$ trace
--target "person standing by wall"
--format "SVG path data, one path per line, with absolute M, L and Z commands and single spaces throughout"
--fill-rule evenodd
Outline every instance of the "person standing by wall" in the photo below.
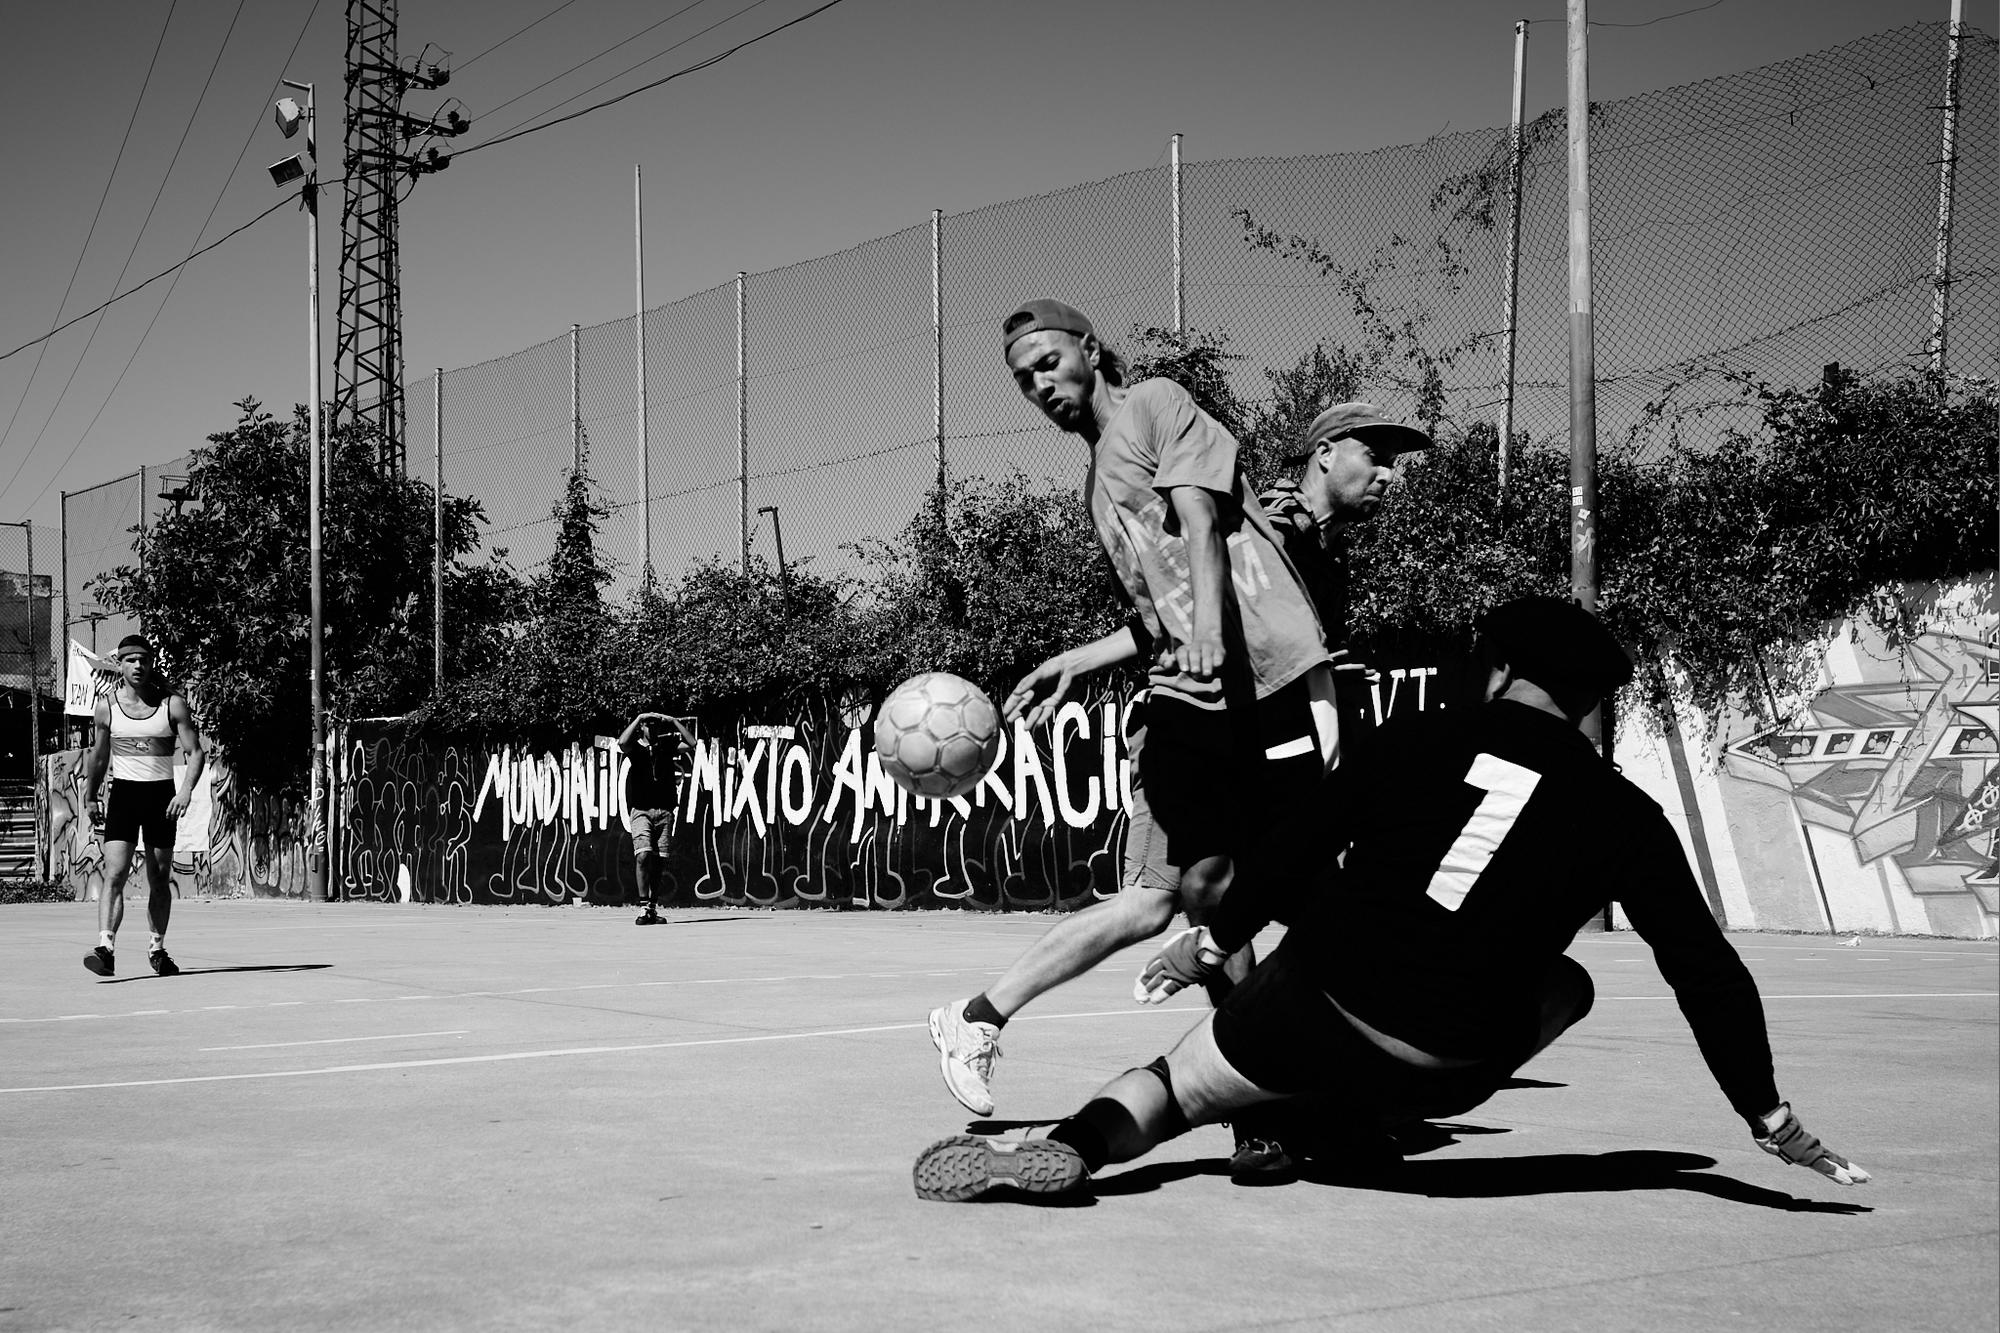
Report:
M 626 780 L 626 804 L 638 875 L 642 909 L 636 925 L 664 924 L 657 912 L 658 888 L 670 846 L 678 788 L 679 759 L 684 745 L 691 748 L 695 740 L 681 719 L 656 712 L 637 713 L 616 741 L 630 763 Z

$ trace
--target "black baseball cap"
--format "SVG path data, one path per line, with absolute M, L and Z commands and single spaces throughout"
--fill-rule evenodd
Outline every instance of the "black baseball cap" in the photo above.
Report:
M 1306 431 L 1299 451 L 1286 457 L 1283 466 L 1290 467 L 1303 464 L 1321 443 L 1349 436 L 1360 437 L 1382 456 L 1425 449 L 1434 442 L 1426 433 L 1414 427 L 1389 421 L 1380 407 L 1368 402 L 1352 401 L 1332 405 L 1317 415 Z
M 1518 676 L 1539 685 L 1558 698 L 1603 699 L 1628 682 L 1634 673 L 1633 661 L 1599 619 L 1572 601 L 1537 595 L 1514 599 L 1483 614 L 1474 625 L 1491 661 L 1505 662 Z
M 1068 332 L 1080 337 L 1094 335 L 1094 329 L 1089 320 L 1074 307 L 1055 299 L 1037 299 L 1023 303 L 1003 320 L 1003 355 L 1020 338 L 1037 331 L 1052 330 Z

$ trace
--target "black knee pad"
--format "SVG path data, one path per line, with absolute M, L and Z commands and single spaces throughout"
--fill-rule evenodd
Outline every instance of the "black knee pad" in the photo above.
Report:
M 1191 1126 L 1176 1097 L 1167 1058 L 1163 1055 L 1145 1065 L 1128 1072 L 1144 1072 L 1153 1074 L 1161 1081 L 1167 1097 L 1167 1138 L 1176 1137 L 1189 1131 Z

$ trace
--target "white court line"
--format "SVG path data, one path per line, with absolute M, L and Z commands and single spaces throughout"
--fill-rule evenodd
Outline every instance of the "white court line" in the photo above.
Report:
M 0 1088 L 0 1095 L 185 1085 L 217 1082 L 306 1077 L 405 1069 L 744 1044 L 927 1029 L 927 1022 L 648 1043 L 548 1049 L 343 1066 L 71 1085 Z M 1207 1010 L 1204 1006 L 1140 1007 L 1119 1010 L 1024 1016 L 1012 1022 L 1048 1021 L 1155 1014 L 1198 1014 Z
M 448 1030 L 441 1031 L 299 1041 L 289 1042 L 223 1046 L 197 1049 L 201 1052 L 232 1051 L 361 1042 L 450 1035 L 467 1035 L 470 1030 Z
M 213 1009 L 248 1009 L 334 1004 L 385 1003 L 413 1000 L 444 1000 L 466 998 L 503 998 L 520 995 L 570 993 L 592 990 L 777 983 L 805 981 L 837 981 L 878 977 L 905 978 L 962 975 L 992 975 L 990 967 L 970 967 L 951 972 L 930 970 L 889 973 L 849 974 L 801 974 L 749 977 L 678 978 L 617 983 L 591 983 L 565 987 L 535 987 L 511 990 L 476 990 L 448 993 L 334 998 L 311 1001 L 293 1000 L 254 1005 L 203 1006 L 184 1010 L 127 1011 L 121 1014 L 78 1014 L 36 1017 L 0 1017 L 0 1025 L 43 1023 L 147 1014 L 201 1013 Z M 1103 970 L 1122 970 L 1130 964 L 1107 964 Z

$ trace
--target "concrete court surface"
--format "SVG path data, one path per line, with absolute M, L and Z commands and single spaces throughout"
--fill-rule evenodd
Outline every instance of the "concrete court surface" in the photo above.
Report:
M 1142 1162 L 1107 1170 L 1082 1206 L 922 1203 L 909 1184 L 914 1154 L 971 1119 L 944 1092 L 924 1023 L 929 1006 L 976 991 L 1054 919 L 1043 916 L 676 910 L 665 928 L 636 929 L 629 910 L 181 901 L 169 938 L 184 975 L 157 979 L 146 967 L 143 903 L 129 907 L 114 981 L 81 968 L 95 935 L 94 904 L 0 906 L 0 1328 L 447 1329 L 1993 1329 L 1995 1325 L 2000 955 L 1991 942 L 1737 935 L 1766 995 L 1781 1086 L 1811 1129 L 1876 1173 L 1875 1183 L 1850 1190 L 1760 1153 L 1712 1084 L 1643 943 L 1632 934 L 1582 935 L 1572 951 L 1597 978 L 1597 1011 L 1489 1104 L 1436 1131 L 1393 1177 L 1255 1189 L 1229 1183 L 1226 1129 L 1203 1127 Z M 1198 1011 L 1135 1007 L 1128 992 L 1143 946 L 1036 1002 L 1004 1032 L 997 1120 L 1059 1117 L 1114 1073 L 1166 1049 Z

